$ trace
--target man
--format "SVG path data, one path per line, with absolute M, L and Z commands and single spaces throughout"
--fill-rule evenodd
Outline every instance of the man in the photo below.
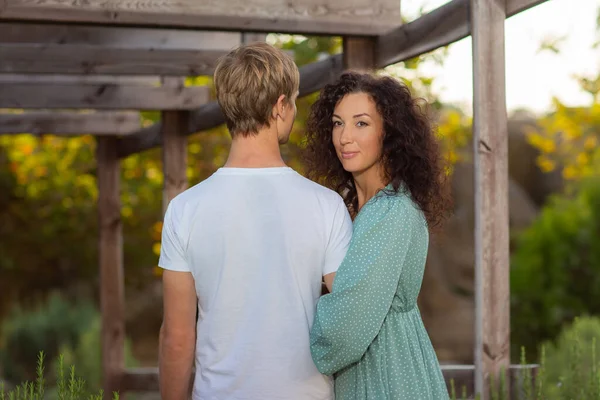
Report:
M 214 80 L 218 100 L 233 139 L 226 164 L 206 180 L 174 198 L 169 205 L 165 215 L 159 264 L 164 270 L 164 317 L 160 342 L 160 382 L 162 399 L 179 400 L 187 398 L 194 363 L 193 400 L 212 400 L 329 399 L 333 397 L 331 380 L 318 372 L 312 361 L 309 346 L 309 333 L 323 278 L 329 287 L 349 245 L 352 229 L 350 217 L 340 195 L 304 178 L 285 165 L 278 146 L 288 141 L 296 114 L 295 102 L 299 86 L 299 72 L 291 57 L 264 43 L 241 46 L 224 57 L 216 68 Z

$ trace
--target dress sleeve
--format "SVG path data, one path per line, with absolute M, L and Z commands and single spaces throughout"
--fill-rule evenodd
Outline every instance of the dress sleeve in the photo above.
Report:
M 363 226 L 356 229 L 347 254 L 338 271 L 330 294 L 325 295 L 319 300 L 310 336 L 312 357 L 319 371 L 324 374 L 331 375 L 360 360 L 369 346 L 378 334 L 385 318 L 389 311 L 397 289 L 403 264 L 411 239 L 413 224 L 409 217 L 415 213 L 409 211 L 410 206 L 399 199 L 395 198 L 378 198 L 368 209 L 369 214 L 364 215 Z

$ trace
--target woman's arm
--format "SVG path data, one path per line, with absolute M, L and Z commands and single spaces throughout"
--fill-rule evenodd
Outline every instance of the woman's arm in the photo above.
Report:
M 380 330 L 384 320 L 389 311 L 398 286 L 402 267 L 412 236 L 415 212 L 399 198 L 379 198 L 371 207 L 378 207 L 365 216 L 373 219 L 364 221 L 368 226 L 355 233 L 346 256 L 337 273 L 332 293 L 324 296 L 319 300 L 315 318 L 311 333 L 311 349 L 313 360 L 321 373 L 330 375 L 360 360 Z

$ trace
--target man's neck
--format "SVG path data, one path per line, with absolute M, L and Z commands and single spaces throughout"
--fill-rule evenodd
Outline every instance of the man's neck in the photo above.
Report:
M 251 134 L 245 137 L 241 133 L 237 133 L 233 138 L 228 158 L 225 167 L 232 168 L 256 168 L 285 167 L 286 165 L 281 156 L 277 133 L 270 129 L 263 129 L 257 135 Z

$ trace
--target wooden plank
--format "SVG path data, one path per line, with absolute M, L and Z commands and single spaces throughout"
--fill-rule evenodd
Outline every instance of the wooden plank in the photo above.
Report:
M 118 109 L 141 110 L 179 110 L 196 108 L 206 103 L 209 97 L 209 89 L 205 87 L 196 87 L 176 88 L 128 85 L 100 84 L 71 85 L 67 84 L 23 84 L 1 83 L 0 88 L 0 108 L 47 109 Z
M 199 51 L 212 50 L 230 50 L 241 43 L 241 34 L 237 32 L 201 31 L 148 28 L 138 28 L 114 26 L 110 27 L 66 24 L 50 24 L 2 22 L 0 16 L 0 44 L 34 44 L 102 47 L 114 49 L 150 49 L 156 52 L 167 50 L 195 50 Z
M 263 33 L 249 32 L 245 32 L 241 34 L 241 40 L 242 44 L 246 44 L 258 42 L 265 42 L 267 38 L 267 34 Z
M 456 392 L 457 398 L 462 398 L 463 388 L 466 390 L 467 398 L 471 399 L 475 397 L 475 365 L 442 365 L 441 367 L 449 392 L 453 384 Z M 528 375 L 534 383 L 540 366 L 532 364 L 520 365 L 510 365 L 509 372 L 506 381 L 511 392 L 512 398 L 519 399 L 524 399 L 523 387 L 525 379 Z
M 380 68 L 427 53 L 436 49 L 450 44 L 469 36 L 471 32 L 469 16 L 469 0 L 453 0 L 429 13 L 378 38 L 377 65 Z M 510 17 L 518 13 L 542 3 L 547 0 L 506 0 L 506 16 Z
M 152 48 L 140 49 L 110 48 L 98 46 L 75 45 L 21 44 L 9 44 L 1 43 L 0 48 L 0 73 L 61 74 L 102 74 L 125 75 L 129 74 L 146 75 L 171 75 L 188 76 L 209 75 L 213 73 L 217 60 L 228 52 L 224 50 L 164 50 L 156 51 Z
M 164 176 L 163 185 L 163 215 L 169 203 L 175 196 L 184 191 L 188 187 L 187 170 L 187 137 L 185 133 L 189 127 L 189 112 L 183 111 L 162 111 L 162 120 L 161 131 L 163 142 L 162 152 L 163 162 L 163 172 Z M 163 84 L 166 86 L 176 87 L 184 84 L 184 81 L 176 78 L 166 78 Z
M 112 392 L 118 389 L 120 378 L 124 369 L 125 321 L 124 277 L 123 266 L 123 245 L 119 178 L 120 174 L 120 167 L 116 149 L 116 137 L 98 137 L 97 142 L 97 170 L 99 233 L 100 296 L 102 325 L 101 333 L 103 386 L 104 391 L 109 397 Z
M 28 112 L 22 113 L 0 114 L 0 134 L 12 134 L 27 133 L 37 135 L 42 134 L 65 135 L 79 135 L 83 134 L 100 135 L 125 135 L 139 130 L 142 121 L 138 112 L 99 112 L 87 113 L 65 112 Z
M 536 6 L 546 1 L 547 0 L 506 0 L 506 12 L 509 17 L 522 12 L 528 9 Z
M 376 41 L 372 38 L 343 37 L 343 58 L 344 68 L 364 72 L 373 70 L 375 66 L 375 55 Z
M 121 393 L 126 392 L 159 392 L 159 375 L 158 368 L 146 367 L 144 368 L 130 368 L 125 370 L 122 375 L 120 381 L 120 387 Z
M 509 368 L 510 358 L 509 235 L 508 198 L 508 141 L 505 87 L 505 60 L 504 27 L 506 15 L 504 3 L 496 0 L 470 0 L 471 20 L 473 40 L 474 112 L 473 135 L 475 179 L 475 343 L 475 391 L 482 394 L 482 400 L 486 400 L 490 377 L 499 378 L 501 370 Z
M 136 392 L 152 391 L 155 392 L 159 390 L 158 373 L 158 368 L 138 368 L 134 369 L 126 369 L 121 380 L 121 390 Z M 458 396 L 462 395 L 462 386 L 466 388 L 468 397 L 472 397 L 474 392 L 474 371 L 475 369 L 473 365 L 442 365 L 442 371 L 449 391 L 452 379 Z M 537 365 L 511 365 L 510 368 L 509 378 L 512 383 L 511 387 L 517 387 L 516 383 L 521 381 L 525 375 L 525 371 L 528 370 L 534 380 L 539 366 Z
M 326 84 L 331 82 L 336 79 L 343 70 L 342 61 L 342 55 L 338 54 L 321 61 L 304 66 L 300 68 L 300 97 L 313 93 L 323 88 Z M 126 157 L 132 154 L 160 146 L 162 143 L 160 123 L 157 123 L 125 138 L 120 139 L 118 152 L 120 157 Z M 191 112 L 189 127 L 185 133 L 188 135 L 217 127 L 225 122 L 224 117 L 217 102 L 211 102 Z
M 380 0 L 376 2 L 369 0 L 299 0 L 285 2 L 280 0 L 254 0 L 214 1 L 181 0 L 176 2 L 125 0 L 92 0 L 73 2 L 61 0 L 4 0 L 4 4 L 0 11 L 0 19 L 9 20 L 107 24 L 114 25 L 157 26 L 176 28 L 211 29 L 238 31 L 262 32 L 306 33 L 336 35 L 376 35 L 381 34 L 398 25 L 400 18 L 400 5 L 398 0 Z
M 38 83 L 85 84 L 118 84 L 156 86 L 160 85 L 160 78 L 152 76 L 139 76 L 131 75 L 127 76 L 121 75 L 68 75 L 46 74 L 22 74 L 0 73 L 0 83 Z

